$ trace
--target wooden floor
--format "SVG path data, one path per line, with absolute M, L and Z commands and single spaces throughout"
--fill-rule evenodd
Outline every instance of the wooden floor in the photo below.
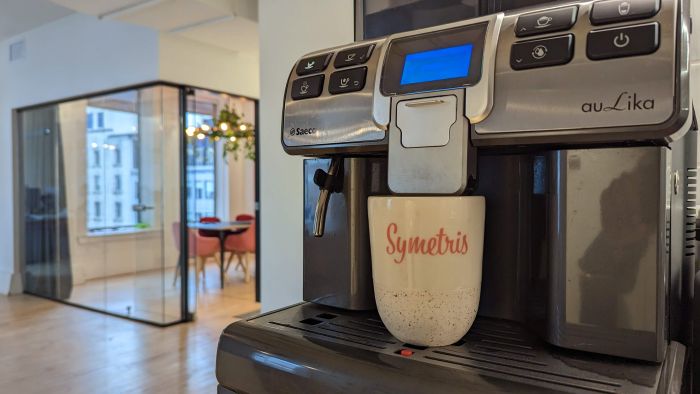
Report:
M 218 338 L 223 328 L 243 315 L 257 312 L 259 305 L 254 300 L 254 281 L 245 285 L 242 280 L 242 273 L 231 271 L 228 275 L 226 288 L 222 291 L 218 289 L 218 280 L 208 280 L 206 288 L 199 291 L 197 321 L 166 328 L 159 328 L 74 307 L 27 295 L 0 297 L 0 393 L 216 393 L 215 357 Z M 217 268 L 213 264 L 208 267 L 207 278 L 218 278 Z

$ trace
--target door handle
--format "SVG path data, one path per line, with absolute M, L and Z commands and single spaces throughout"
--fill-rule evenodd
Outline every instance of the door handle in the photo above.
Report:
M 132 210 L 136 212 L 141 212 L 155 209 L 155 207 L 153 206 L 149 206 L 142 204 L 135 204 L 132 206 Z

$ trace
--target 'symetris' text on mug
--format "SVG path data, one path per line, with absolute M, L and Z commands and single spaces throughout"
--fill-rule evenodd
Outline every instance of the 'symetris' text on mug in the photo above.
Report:
M 387 227 L 386 231 L 388 244 L 385 251 L 392 256 L 396 256 L 393 261 L 398 264 L 402 263 L 405 260 L 406 254 L 410 255 L 414 254 L 436 256 L 450 254 L 459 254 L 466 255 L 469 250 L 467 232 L 458 230 L 457 233 L 452 236 L 446 233 L 444 227 L 440 227 L 436 234 L 427 238 L 418 235 L 414 236 L 402 236 L 397 223 L 390 223 Z

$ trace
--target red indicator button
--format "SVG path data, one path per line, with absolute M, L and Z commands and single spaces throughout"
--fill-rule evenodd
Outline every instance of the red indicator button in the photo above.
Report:
M 408 349 L 403 349 L 401 350 L 400 350 L 399 354 L 405 357 L 409 357 L 413 355 L 414 353 L 414 352 Z

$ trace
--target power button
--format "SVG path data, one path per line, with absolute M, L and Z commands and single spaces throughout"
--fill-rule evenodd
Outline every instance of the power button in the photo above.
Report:
M 631 56 L 644 55 L 654 53 L 659 47 L 659 24 L 655 22 L 642 25 L 593 31 L 589 33 L 587 45 L 587 54 L 590 59 L 595 60 L 599 60 Z
M 613 42 L 614 46 L 618 48 L 623 48 L 628 47 L 631 42 L 630 36 L 628 34 L 624 33 L 620 33 L 614 37 Z

